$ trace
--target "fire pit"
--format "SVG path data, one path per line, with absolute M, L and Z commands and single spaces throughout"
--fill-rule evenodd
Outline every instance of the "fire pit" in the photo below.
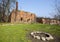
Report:
M 46 41 L 49 40 L 53 40 L 54 39 L 51 34 L 45 32 L 35 31 L 33 32 L 31 32 L 30 35 L 34 38 L 40 40 Z

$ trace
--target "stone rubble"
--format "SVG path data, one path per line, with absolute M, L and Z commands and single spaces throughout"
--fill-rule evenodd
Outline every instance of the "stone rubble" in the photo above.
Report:
M 42 40 L 45 41 L 46 41 L 46 38 L 45 37 L 41 37 Z
M 30 35 L 34 38 L 40 40 L 46 41 L 47 40 L 53 40 L 55 38 L 51 37 L 53 36 L 48 33 L 37 31 L 33 31 L 35 32 L 31 32 Z M 42 36 L 43 33 L 44 36 Z M 39 34 L 39 35 L 38 36 L 38 34 Z

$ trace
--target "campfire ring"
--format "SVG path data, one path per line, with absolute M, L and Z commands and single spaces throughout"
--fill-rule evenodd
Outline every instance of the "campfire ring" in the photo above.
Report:
M 33 32 L 31 32 L 30 35 L 34 38 L 40 40 L 47 41 L 45 40 L 50 40 L 54 39 L 51 34 L 45 32 L 35 31 Z

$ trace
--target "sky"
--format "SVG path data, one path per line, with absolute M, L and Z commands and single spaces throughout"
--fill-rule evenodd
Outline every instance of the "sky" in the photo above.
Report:
M 52 17 L 51 14 L 54 10 L 54 0 L 18 0 L 18 9 L 21 10 L 29 12 L 36 14 L 37 17 Z

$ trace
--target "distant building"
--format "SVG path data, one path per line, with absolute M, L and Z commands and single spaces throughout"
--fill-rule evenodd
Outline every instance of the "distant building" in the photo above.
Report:
M 36 17 L 36 21 L 37 23 L 46 24 L 51 24 L 51 25 L 55 24 L 59 24 L 60 26 L 60 20 L 52 18 L 42 18 L 44 17 L 40 18 L 42 17 Z

